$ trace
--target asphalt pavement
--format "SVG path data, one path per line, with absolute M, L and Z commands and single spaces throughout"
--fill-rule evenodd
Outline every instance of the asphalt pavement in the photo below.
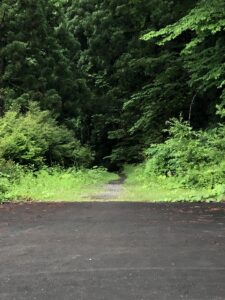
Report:
M 107 202 L 101 203 L 93 202 L 91 203 L 24 204 L 7 204 L 0 206 L 0 300 L 43 300 L 160 300 L 165 299 L 216 300 L 225 299 L 225 204 L 202 204 L 198 203 L 188 204 L 164 204 Z

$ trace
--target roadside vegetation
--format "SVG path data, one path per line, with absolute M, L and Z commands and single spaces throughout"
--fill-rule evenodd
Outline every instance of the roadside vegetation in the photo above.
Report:
M 80 142 L 75 138 L 72 132 L 63 126 L 59 126 L 55 120 L 48 111 L 41 111 L 33 102 L 31 107 L 27 112 L 23 114 L 19 112 L 18 108 L 7 111 L 0 121 L 0 202 L 13 201 L 27 201 L 31 200 L 40 201 L 85 201 L 93 193 L 101 189 L 102 185 L 110 180 L 117 178 L 117 175 L 108 172 L 102 167 L 93 167 L 93 155 L 87 146 L 81 146 Z
M 124 199 L 139 199 L 153 201 L 175 201 L 179 200 L 198 201 L 219 201 L 225 199 L 225 58 L 225 0 L 184 0 L 178 1 L 156 0 L 102 0 L 30 0 L 26 2 L 19 0 L 1 0 L 0 6 L 0 201 L 21 200 L 77 200 L 94 188 L 116 176 L 106 170 L 117 172 L 125 168 L 127 175 Z
M 36 171 L 27 170 L 14 165 L 13 167 L 11 164 L 11 173 L 9 167 L 8 172 L 1 180 L 1 186 L 0 201 L 5 202 L 13 200 L 16 201 L 36 201 L 49 202 L 53 201 L 55 202 L 86 201 L 91 200 L 91 196 L 100 191 L 101 191 L 103 184 L 113 179 L 117 179 L 116 175 L 108 172 L 102 168 L 90 169 L 83 169 L 77 170 L 74 168 L 66 169 L 62 169 L 58 167 L 52 168 L 46 168 Z
M 124 168 L 128 178 L 126 182 L 127 192 L 127 197 L 129 198 L 153 201 L 174 201 L 183 200 L 196 201 L 205 200 L 218 201 L 225 200 L 225 159 L 224 155 L 225 151 L 225 126 L 219 123 L 217 128 L 206 131 L 200 130 L 196 131 L 191 128 L 190 124 L 182 120 L 173 119 L 167 123 L 169 128 L 164 131 L 168 132 L 168 138 L 164 143 L 158 144 L 153 144 L 145 151 L 146 157 L 145 163 L 137 166 L 129 167 Z

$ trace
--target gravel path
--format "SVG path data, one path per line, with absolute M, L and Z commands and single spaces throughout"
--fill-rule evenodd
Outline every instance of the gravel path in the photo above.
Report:
M 125 180 L 125 176 L 124 175 L 120 175 L 120 178 L 117 180 L 113 180 L 111 181 L 107 184 L 103 186 L 102 191 L 101 193 L 94 195 L 93 194 L 90 198 L 91 200 L 102 201 L 114 201 L 119 199 L 120 198 L 123 187 L 123 184 Z

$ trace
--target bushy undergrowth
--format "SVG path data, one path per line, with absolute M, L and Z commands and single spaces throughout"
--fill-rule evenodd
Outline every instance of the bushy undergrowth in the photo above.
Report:
M 220 125 L 213 129 L 206 131 L 201 130 L 195 131 L 190 127 L 189 123 L 181 120 L 174 119 L 169 122 L 169 130 L 168 128 L 169 137 L 164 143 L 151 145 L 146 151 L 147 158 L 145 163 L 127 172 L 129 175 L 128 182 L 132 183 L 132 181 L 141 184 L 147 190 L 154 187 L 160 189 L 189 191 L 189 194 L 185 193 L 186 200 L 191 199 L 201 200 L 202 199 L 223 199 L 225 195 L 225 125 Z M 175 197 L 179 198 L 179 193 Z
M 15 200 L 54 200 L 71 201 L 82 200 L 84 196 L 97 188 L 102 183 L 106 182 L 116 176 L 107 172 L 105 169 L 99 168 L 90 169 L 93 162 L 94 156 L 88 146 L 83 146 L 70 130 L 64 126 L 58 124 L 49 111 L 41 111 L 36 103 L 32 102 L 27 112 L 21 113 L 20 107 L 16 107 L 6 112 L 4 116 L 0 118 L 0 201 Z M 58 167 L 50 167 L 56 165 Z
M 84 169 L 77 170 L 73 168 L 67 169 L 63 169 L 58 167 L 50 168 L 43 168 L 38 171 L 34 171 L 27 169 L 25 169 L 12 163 L 7 163 L 5 170 L 0 175 L 0 201 L 23 200 L 50 201 L 82 201 L 86 199 L 100 187 L 104 183 L 112 179 L 115 179 L 116 175 L 109 173 L 104 168 Z
M 216 184 L 223 184 L 225 181 L 225 126 L 221 125 L 214 129 L 207 131 L 194 131 L 187 122 L 185 122 L 174 119 L 169 123 L 169 137 L 165 143 L 153 145 L 146 151 L 147 159 L 145 170 L 146 175 L 161 175 L 169 177 L 176 177 L 178 182 L 183 186 L 188 187 L 209 187 L 213 188 Z
M 55 119 L 51 115 L 49 111 L 41 111 L 35 103 L 31 103 L 28 111 L 24 114 L 20 113 L 20 109 L 16 108 L 9 111 L 2 117 L 0 119 L 0 159 L 11 160 L 22 165 L 31 165 L 37 168 L 39 168 L 46 164 L 59 164 L 65 166 L 75 165 L 76 167 L 81 166 L 90 166 L 93 158 L 91 151 L 88 147 L 81 146 L 80 142 L 75 137 L 72 131 L 68 130 L 66 127 L 58 125 Z

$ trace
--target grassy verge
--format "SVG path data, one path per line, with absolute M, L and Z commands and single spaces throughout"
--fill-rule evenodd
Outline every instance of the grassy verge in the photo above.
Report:
M 218 185 L 213 188 L 185 188 L 178 184 L 176 178 L 170 177 L 162 176 L 151 178 L 147 177 L 143 170 L 143 166 L 126 166 L 124 171 L 127 177 L 124 186 L 123 193 L 120 197 L 125 201 L 134 201 L 157 202 L 162 202 L 193 201 L 214 201 L 219 202 L 225 200 L 225 189 L 223 185 Z
M 86 169 L 77 171 L 73 169 L 65 170 L 55 168 L 51 169 L 46 169 L 35 172 L 29 172 L 27 171 L 20 174 L 19 178 L 10 184 L 2 197 L 2 201 L 22 201 L 26 200 L 39 201 L 51 201 L 55 202 L 68 201 L 89 201 L 91 195 L 101 189 L 102 185 L 112 179 L 117 179 L 117 175 L 110 173 L 105 170 L 100 168 L 96 169 L 86 170 Z

